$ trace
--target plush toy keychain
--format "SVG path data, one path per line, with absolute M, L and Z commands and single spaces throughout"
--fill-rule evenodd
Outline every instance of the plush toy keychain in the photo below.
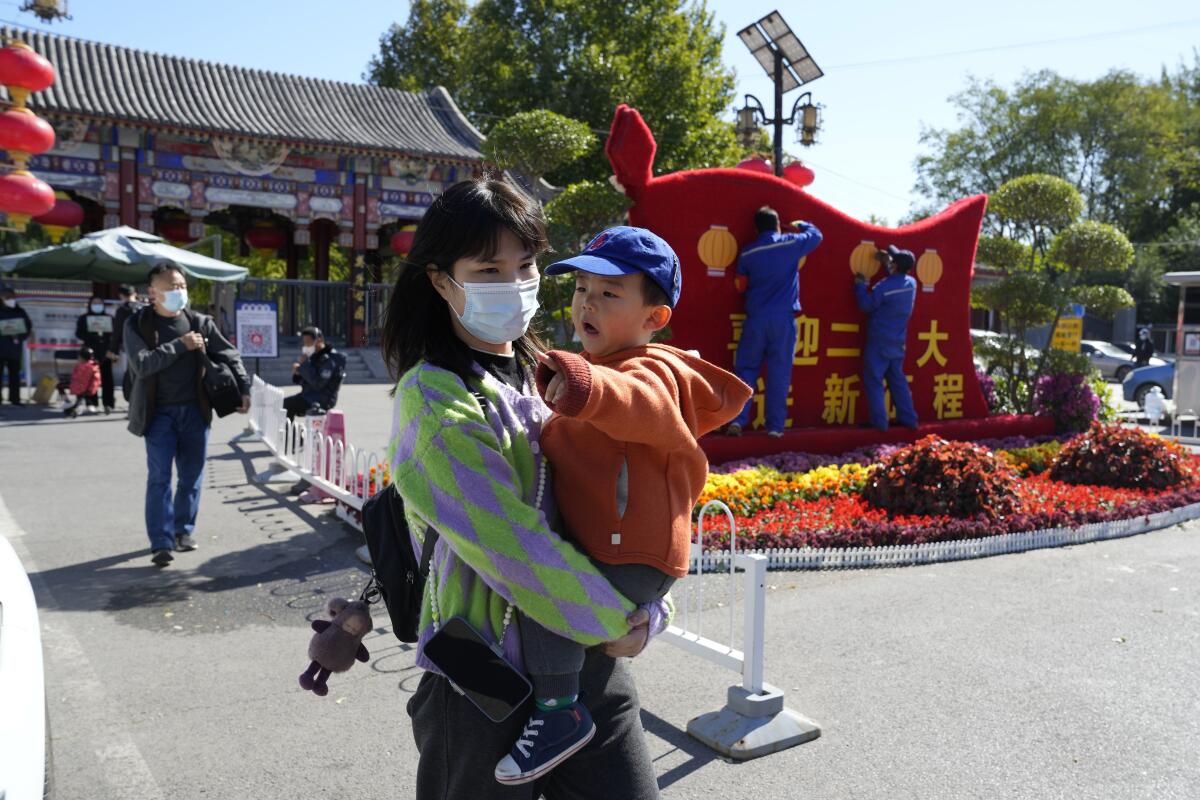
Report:
M 319 696 L 328 695 L 327 680 L 331 673 L 349 671 L 356 659 L 366 664 L 370 655 L 360 640 L 374 628 L 367 603 L 362 601 L 348 601 L 342 597 L 329 600 L 327 609 L 333 621 L 315 620 L 310 625 L 315 632 L 310 641 L 308 652 L 311 662 L 308 668 L 299 678 L 300 687 Z

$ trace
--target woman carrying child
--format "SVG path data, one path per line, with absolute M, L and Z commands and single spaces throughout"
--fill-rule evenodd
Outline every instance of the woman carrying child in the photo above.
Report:
M 415 540 L 430 526 L 439 535 L 432 559 L 417 646 L 417 664 L 426 671 L 408 706 L 419 756 L 416 798 L 622 798 L 646 800 L 660 796 L 644 738 L 636 690 L 627 666 L 613 656 L 635 655 L 665 623 L 666 602 L 660 600 L 640 610 L 615 590 L 588 559 L 549 527 L 554 495 L 538 440 L 549 413 L 531 380 L 542 345 L 527 328 L 537 309 L 539 278 L 535 258 L 547 248 L 544 225 L 536 204 L 503 182 L 480 180 L 457 183 L 436 199 L 418 226 L 405 268 L 391 296 L 383 332 L 383 353 L 398 380 L 391 457 L 395 479 Z M 596 737 L 546 777 L 516 786 L 501 785 L 494 777 L 495 766 L 525 730 L 533 705 L 530 700 L 501 723 L 493 723 L 452 687 L 423 651 L 443 621 L 459 616 L 502 650 L 508 663 L 524 668 L 519 626 L 514 623 L 514 610 L 549 630 L 589 648 L 580 673 L 580 693 L 597 727 Z

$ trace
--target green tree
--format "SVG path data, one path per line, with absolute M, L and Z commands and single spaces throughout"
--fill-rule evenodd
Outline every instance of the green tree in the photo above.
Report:
M 596 138 L 584 123 L 544 109 L 516 113 L 494 126 L 483 146 L 484 154 L 502 170 L 513 169 L 521 173 L 535 186 L 552 170 L 581 158 L 596 147 Z
M 1087 218 L 1120 226 L 1140 239 L 1163 228 L 1161 211 L 1170 207 L 1170 198 L 1178 189 L 1178 177 L 1200 158 L 1185 151 L 1186 70 L 1181 70 L 1175 86 L 1170 80 L 1144 81 L 1128 71 L 1114 71 L 1094 81 L 1075 81 L 1046 70 L 1026 75 L 1010 91 L 990 81 L 971 79 L 966 89 L 950 99 L 959 111 L 959 129 L 924 129 L 920 138 L 927 151 L 917 158 L 917 191 L 936 207 L 968 194 L 990 193 L 1005 182 L 1026 174 L 1041 173 L 1060 176 L 1080 191 Z
M 1133 258 L 1133 248 L 1123 233 L 1113 226 L 1090 220 L 1078 220 L 1084 205 L 1078 190 L 1061 178 L 1042 174 L 1016 177 L 997 188 L 992 206 L 993 227 L 1005 235 L 986 237 L 981 241 L 981 258 L 989 255 L 996 260 L 990 263 L 1008 272 L 1003 280 L 977 288 L 973 293 L 973 304 L 994 309 L 1001 314 L 1011 338 L 994 345 L 985 345 L 983 355 L 1002 367 L 1006 378 L 1002 387 L 1009 408 L 1028 411 L 1033 397 L 1030 388 L 1037 377 L 1064 364 L 1074 367 L 1078 360 L 1052 358 L 1049 339 L 1044 343 L 1042 354 L 1033 365 L 1025 343 L 1030 329 L 1049 324 L 1051 335 L 1068 303 L 1083 303 L 1094 315 L 1110 317 L 1120 309 L 1133 305 L 1133 299 L 1123 287 L 1102 284 L 1099 279 L 1108 274 L 1124 274 Z
M 582 121 L 595 131 L 607 131 L 615 106 L 623 102 L 638 108 L 653 130 L 658 144 L 657 166 L 661 171 L 735 164 L 741 152 L 734 137 L 732 123 L 721 119 L 733 97 L 734 75 L 720 61 L 724 30 L 704 4 L 665 0 L 615 4 L 573 0 L 481 0 L 471 5 L 453 0 L 421 0 L 412 3 L 406 23 L 394 25 L 381 37 L 379 52 L 371 59 L 364 77 L 375 84 L 412 90 L 444 85 L 474 123 L 486 133 L 500 120 L 522 111 L 540 107 Z M 547 176 L 559 186 L 605 175 L 611 170 L 600 150 Z

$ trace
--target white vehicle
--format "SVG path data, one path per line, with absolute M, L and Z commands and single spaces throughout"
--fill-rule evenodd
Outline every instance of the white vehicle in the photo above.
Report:
M 51 756 L 47 724 L 42 649 L 37 608 L 32 588 L 24 568 L 8 540 L 0 534 L 0 800 L 34 800 L 51 797 Z
M 977 369 L 992 377 L 1004 377 L 1004 367 L 998 364 L 991 364 L 986 357 L 979 353 L 978 349 L 981 343 L 998 347 L 1014 339 L 1009 335 L 992 331 L 971 328 L 970 333 L 972 340 L 974 361 Z M 1041 355 L 1041 351 L 1027 344 L 1024 347 L 1026 358 L 1031 364 L 1037 362 Z

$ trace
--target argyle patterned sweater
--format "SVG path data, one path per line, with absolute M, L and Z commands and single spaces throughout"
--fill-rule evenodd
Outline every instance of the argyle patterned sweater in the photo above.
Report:
M 394 484 L 404 502 L 415 551 L 419 554 L 427 525 L 440 533 L 431 561 L 432 569 L 421 614 L 417 665 L 438 672 L 422 653 L 434 629 L 429 595 L 436 581 L 439 619 L 463 616 L 490 641 L 498 640 L 508 602 L 549 630 L 588 646 L 619 638 L 630 630 L 626 618 L 635 606 L 616 591 L 583 554 L 548 527 L 555 492 L 548 474 L 541 508 L 534 508 L 542 456 L 537 441 L 550 412 L 537 396 L 522 395 L 477 367 L 475 385 L 486 402 L 486 414 L 458 375 L 422 362 L 402 376 L 397 388 L 393 434 L 389 454 Z M 523 669 L 518 628 L 515 619 L 502 644 L 509 661 Z M 663 628 L 672 608 L 668 600 L 650 608 L 652 634 Z

